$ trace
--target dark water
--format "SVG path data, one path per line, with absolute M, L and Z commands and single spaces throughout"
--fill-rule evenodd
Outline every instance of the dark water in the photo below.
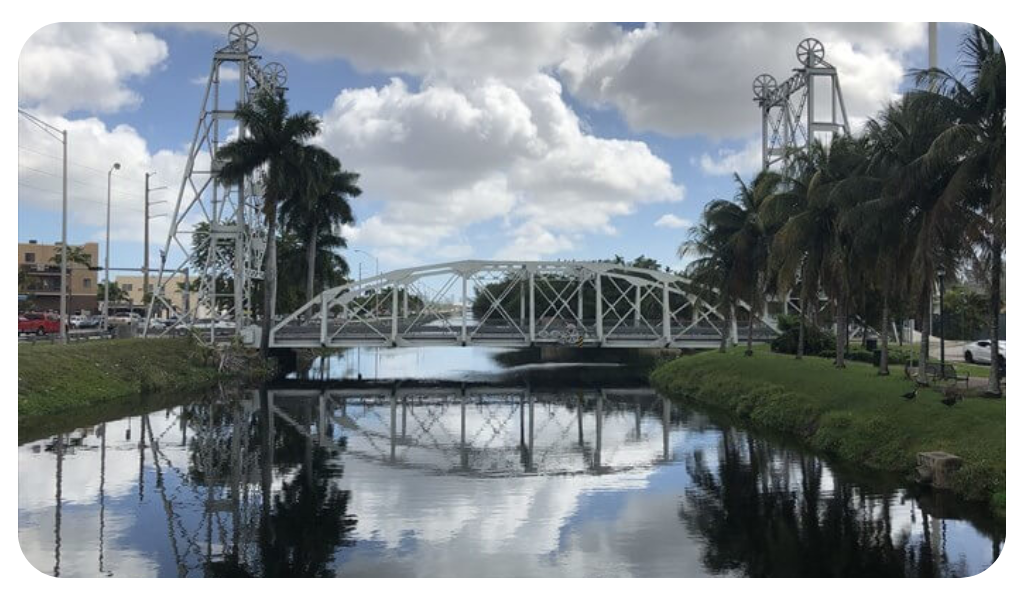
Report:
M 1002 526 L 979 508 L 870 475 L 846 472 L 783 441 L 753 435 L 696 411 L 667 403 L 643 386 L 636 369 L 612 364 L 529 367 L 530 357 L 478 350 L 434 350 L 349 353 L 316 366 L 312 375 L 364 380 L 326 386 L 296 378 L 270 390 L 223 390 L 170 402 L 168 408 L 97 423 L 19 446 L 19 537 L 25 556 L 42 572 L 67 576 L 964 576 L 981 572 L 997 557 L 1003 542 Z M 381 378 L 419 378 L 399 385 L 370 381 L 375 372 Z

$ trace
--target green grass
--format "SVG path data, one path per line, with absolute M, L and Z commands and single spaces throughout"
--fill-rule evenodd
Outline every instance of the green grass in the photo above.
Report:
M 998 513 L 1005 511 L 1005 401 L 971 396 L 951 408 L 940 403 L 941 393 L 934 389 L 921 389 L 915 400 L 905 401 L 901 395 L 915 388 L 897 369 L 888 377 L 877 376 L 875 366 L 848 361 L 846 369 L 836 369 L 829 358 L 807 357 L 798 362 L 792 355 L 773 354 L 760 346 L 752 357 L 745 357 L 741 347 L 724 354 L 713 351 L 676 359 L 657 368 L 650 377 L 654 386 L 669 396 L 727 410 L 754 425 L 796 436 L 809 446 L 850 464 L 910 474 L 916 465 L 917 452 L 942 449 L 962 457 L 965 464 L 954 479 L 954 491 L 967 499 L 987 499 Z
M 214 383 L 219 377 L 214 367 L 203 364 L 202 351 L 187 338 L 169 339 L 134 339 L 90 341 L 66 345 L 48 344 L 18 344 L 18 404 L 19 424 L 29 419 L 84 410 L 140 393 L 164 390 L 192 389 Z
M 952 364 L 958 373 L 964 373 L 974 377 L 988 378 L 990 374 L 990 367 L 986 365 L 970 364 L 957 362 Z

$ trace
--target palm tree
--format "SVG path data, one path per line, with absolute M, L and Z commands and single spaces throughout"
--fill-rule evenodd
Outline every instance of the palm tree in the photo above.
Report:
M 858 252 L 862 249 L 854 243 L 854 234 L 858 222 L 849 220 L 849 215 L 854 214 L 858 205 L 865 200 L 865 195 L 858 193 L 848 193 L 844 185 L 850 181 L 856 181 L 861 177 L 866 163 L 865 146 L 863 138 L 843 136 L 833 140 L 829 150 L 826 175 L 828 182 L 822 189 L 828 193 L 828 202 L 832 207 L 836 217 L 832 231 L 831 251 L 827 254 L 827 263 L 823 269 L 825 289 L 833 304 L 837 331 L 836 340 L 836 368 L 845 368 L 845 354 L 849 342 L 848 321 L 851 314 L 857 315 L 856 308 L 863 305 L 863 299 L 870 277 L 871 267 L 868 258 Z
M 124 302 L 129 299 L 129 295 L 115 280 L 110 283 L 109 301 L 113 304 Z M 105 285 L 103 281 L 98 284 L 96 297 L 97 296 L 98 301 L 104 299 L 104 293 Z
M 804 351 L 804 333 L 807 317 L 816 326 L 819 291 L 823 286 L 824 277 L 833 247 L 833 234 L 836 215 L 835 207 L 829 200 L 829 160 L 831 156 L 829 149 L 816 140 L 808 153 L 795 154 L 785 175 L 784 188 L 765 200 L 761 208 L 761 218 L 775 229 L 771 247 L 769 269 L 776 279 L 776 288 L 787 293 L 799 286 L 800 316 L 796 359 L 801 359 Z
M 282 92 L 262 90 L 257 92 L 252 102 L 238 105 L 235 115 L 245 135 L 220 147 L 216 156 L 223 164 L 217 176 L 222 183 L 236 184 L 260 172 L 263 188 L 263 209 L 267 227 L 267 246 L 265 254 L 263 310 L 261 332 L 261 357 L 267 358 L 269 350 L 269 336 L 274 317 L 277 273 L 276 266 L 276 249 L 278 202 L 295 200 L 299 192 L 295 188 L 305 151 L 305 142 L 320 132 L 320 122 L 308 111 L 290 115 L 287 102 Z
M 86 268 L 91 267 L 91 254 L 85 252 L 84 246 L 79 246 L 69 245 L 67 249 L 67 260 L 70 265 L 79 265 Z M 57 251 L 51 259 L 49 263 L 59 266 L 62 262 L 59 242 L 56 246 Z
M 894 234 L 901 236 L 896 254 L 901 256 L 900 264 L 909 266 L 909 280 L 906 284 L 909 297 L 918 308 L 921 319 L 921 342 L 919 356 L 918 382 L 927 383 L 926 370 L 931 332 L 931 302 L 934 292 L 935 274 L 940 266 L 951 273 L 965 250 L 965 232 L 977 225 L 954 194 L 943 193 L 949 178 L 949 170 L 934 169 L 926 155 L 939 134 L 950 125 L 947 116 L 938 111 L 926 109 L 925 105 L 911 96 L 889 105 L 878 117 L 868 123 L 870 169 L 883 178 L 878 210 L 888 216 Z
M 690 276 L 696 280 L 718 285 L 720 298 L 727 302 L 731 312 L 734 300 L 742 297 L 748 300 L 748 335 L 746 355 L 752 356 L 753 323 L 763 304 L 767 281 L 768 252 L 771 233 L 765 226 L 759 214 L 760 207 L 766 199 L 775 193 L 782 180 L 779 174 L 764 170 L 748 185 L 737 175 L 733 174 L 738 189 L 733 201 L 717 199 L 706 205 L 702 217 L 702 223 L 692 230 L 690 240 L 680 247 L 680 255 L 696 254 L 703 257 L 691 263 Z
M 822 284 L 821 275 L 826 256 L 830 250 L 832 225 L 835 216 L 825 194 L 820 193 L 828 154 L 827 149 L 819 142 L 814 142 L 809 154 L 796 155 L 785 177 L 783 189 L 766 199 L 760 210 L 762 220 L 775 231 L 770 249 L 769 272 L 775 277 L 777 290 L 786 294 L 798 287 L 800 312 L 796 360 L 802 359 L 804 352 L 805 325 L 808 318 L 816 325 L 819 290 Z
M 736 258 L 734 274 L 745 289 L 748 302 L 748 334 L 746 356 L 752 356 L 754 317 L 763 310 L 768 283 L 767 277 L 769 250 L 773 232 L 769 229 L 760 217 L 760 209 L 765 200 L 777 192 L 782 181 L 782 175 L 769 171 L 763 171 L 748 185 L 735 173 L 734 178 L 739 189 L 735 197 L 735 209 L 729 211 L 730 215 L 722 215 L 724 224 L 738 227 L 733 236 L 732 244 Z
M 910 93 L 911 100 L 924 111 L 936 111 L 946 116 L 949 124 L 936 137 L 922 160 L 921 176 L 929 176 L 939 172 L 952 171 L 942 192 L 943 203 L 959 203 L 971 209 L 983 217 L 983 222 L 974 231 L 973 241 L 981 246 L 989 266 L 991 345 L 998 349 L 998 324 L 1001 306 L 1002 257 L 1005 246 L 1006 164 L 1006 71 L 1003 51 L 990 33 L 975 25 L 962 42 L 961 60 L 966 72 L 966 81 L 940 69 L 916 71 L 918 86 L 926 84 L 931 88 Z M 998 367 L 990 371 L 988 394 L 998 396 L 1002 394 Z
M 302 190 L 299 198 L 282 206 L 282 223 L 293 231 L 306 233 L 306 302 L 313 300 L 318 238 L 327 235 L 337 237 L 334 233 L 340 226 L 353 223 L 354 219 L 349 199 L 360 196 L 362 191 L 357 185 L 359 174 L 343 170 L 339 161 L 327 151 L 317 147 L 308 147 L 303 164 L 303 174 L 307 184 Z M 339 239 L 340 247 L 344 247 L 344 240 Z
M 712 227 L 708 215 L 709 204 L 702 214 L 701 220 L 689 230 L 688 239 L 679 246 L 678 254 L 681 259 L 692 255 L 697 257 L 686 266 L 684 273 L 706 298 L 717 298 L 716 305 L 726 318 L 721 334 L 720 353 L 726 352 L 732 326 L 733 308 L 736 298 L 730 280 L 734 255 L 727 246 L 728 237 L 718 228 Z

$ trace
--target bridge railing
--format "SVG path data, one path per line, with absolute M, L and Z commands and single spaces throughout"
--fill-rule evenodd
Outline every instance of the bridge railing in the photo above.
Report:
M 272 347 L 320 347 L 462 345 L 525 346 L 549 344 L 587 346 L 658 347 L 701 344 L 729 335 L 735 342 L 741 337 L 736 317 L 730 320 L 701 296 L 701 292 L 686 279 L 674 274 L 618 265 L 614 263 L 463 261 L 394 271 L 327 290 L 277 324 L 271 331 Z M 750 313 L 742 302 L 737 307 L 742 316 L 756 319 L 755 337 L 761 340 L 776 331 L 771 321 Z

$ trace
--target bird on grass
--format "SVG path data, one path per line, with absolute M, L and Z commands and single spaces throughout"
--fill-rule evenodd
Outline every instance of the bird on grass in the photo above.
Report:
M 920 384 L 917 385 L 913 391 L 902 394 L 902 397 L 906 400 L 912 400 L 916 398 L 918 391 L 920 387 Z
M 964 399 L 962 393 L 952 387 L 945 388 L 941 402 L 948 407 L 951 407 Z

